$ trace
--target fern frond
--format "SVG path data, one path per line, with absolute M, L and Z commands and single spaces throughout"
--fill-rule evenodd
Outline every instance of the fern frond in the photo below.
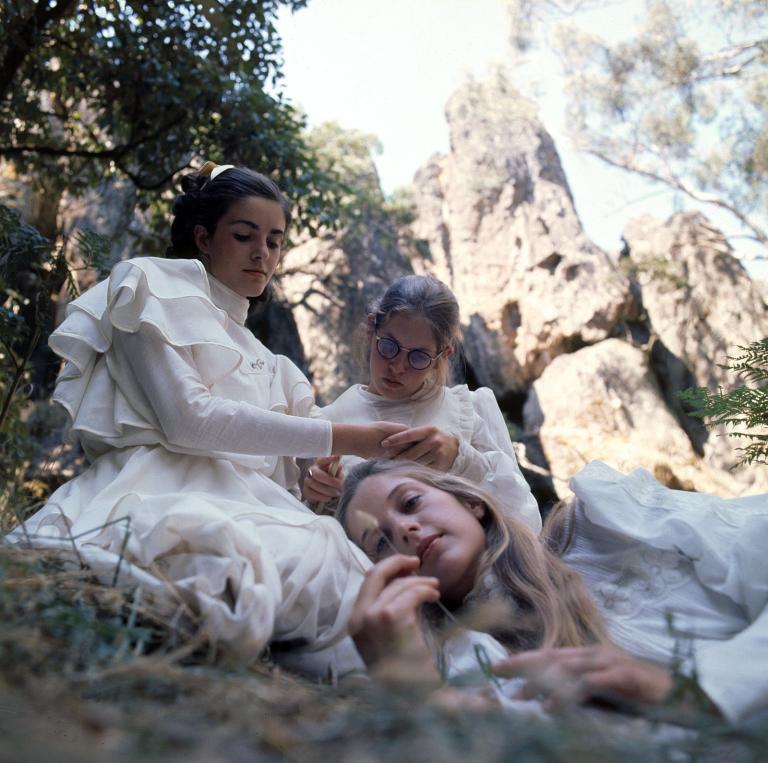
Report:
M 738 376 L 753 383 L 768 381 L 768 336 L 760 341 L 754 342 L 746 347 L 738 345 L 741 354 L 733 357 L 729 356 L 726 364 L 719 364 L 722 368 L 736 372 Z
M 677 394 L 688 405 L 690 415 L 704 419 L 709 427 L 724 426 L 730 429 L 728 435 L 750 441 L 745 447 L 736 449 L 742 454 L 739 464 L 768 463 L 768 435 L 749 430 L 768 428 L 768 386 L 741 386 L 725 393 L 721 387 L 715 393 L 705 388 L 688 389 Z M 768 337 L 744 347 L 739 346 L 740 354 L 726 358 L 728 362 L 719 366 L 735 373 L 751 385 L 755 385 L 768 380 Z

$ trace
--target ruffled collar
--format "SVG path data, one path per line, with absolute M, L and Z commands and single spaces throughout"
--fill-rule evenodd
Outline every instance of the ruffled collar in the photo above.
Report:
M 230 318 L 240 325 L 244 325 L 246 320 L 250 304 L 248 299 L 239 295 L 214 277 L 209 272 L 207 275 L 211 292 L 211 299 L 216 306 L 225 311 Z

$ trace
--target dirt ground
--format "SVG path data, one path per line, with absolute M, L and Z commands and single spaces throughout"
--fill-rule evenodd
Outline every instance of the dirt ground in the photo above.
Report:
M 74 569 L 47 555 L 0 546 L 0 763 L 161 761 L 191 763 L 263 761 L 295 761 L 299 763 L 376 763 L 500 761 L 675 761 L 768 761 L 768 729 L 733 730 L 704 715 L 686 729 L 612 712 L 569 708 L 546 720 L 519 719 L 494 707 L 472 708 L 460 701 L 438 701 L 421 686 L 386 686 L 364 679 L 336 686 L 313 682 L 281 670 L 264 658 L 249 666 L 229 664 L 202 644 L 184 642 L 150 611 L 138 609 L 129 594 L 93 582 L 85 570 Z

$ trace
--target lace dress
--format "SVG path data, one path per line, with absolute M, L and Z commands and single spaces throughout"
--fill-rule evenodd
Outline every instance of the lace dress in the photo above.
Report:
M 662 485 L 641 468 L 626 476 L 595 460 L 570 480 L 578 502 L 575 508 L 575 532 L 573 542 L 562 559 L 580 574 L 605 616 L 614 642 L 631 654 L 669 667 L 675 659 L 696 672 L 700 686 L 730 720 L 737 720 L 768 712 L 768 494 L 726 499 L 707 494 L 672 490 Z

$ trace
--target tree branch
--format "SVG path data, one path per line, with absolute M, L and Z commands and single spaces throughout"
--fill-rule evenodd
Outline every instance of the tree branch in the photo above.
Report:
M 678 177 L 670 171 L 670 176 L 666 177 L 658 173 L 618 161 L 595 148 L 586 148 L 587 152 L 609 165 L 622 170 L 629 171 L 653 181 L 662 183 L 680 191 L 695 201 L 716 206 L 729 212 L 754 234 L 755 241 L 768 246 L 768 234 L 734 206 L 720 197 L 713 194 L 697 191 L 691 188 Z

